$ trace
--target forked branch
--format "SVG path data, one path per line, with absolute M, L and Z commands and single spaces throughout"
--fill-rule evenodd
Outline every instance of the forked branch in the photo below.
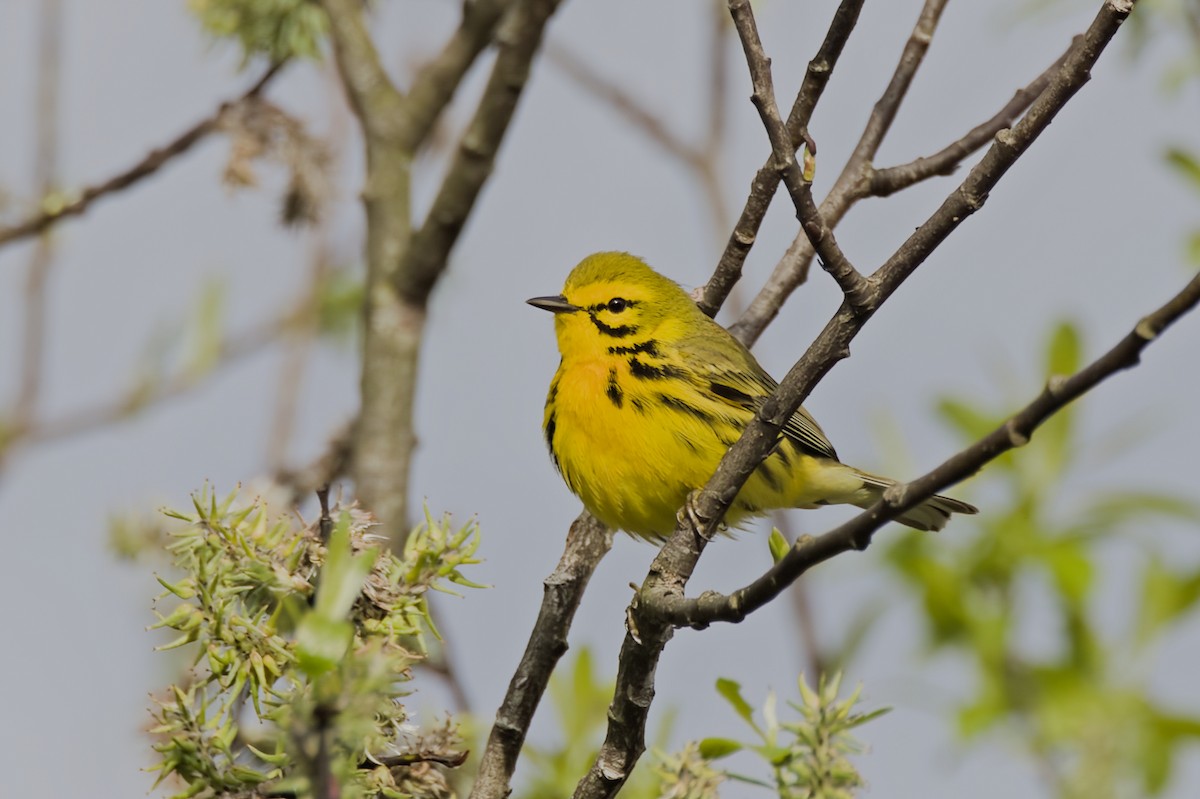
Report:
M 774 150 L 756 174 L 748 197 L 714 273 L 703 289 L 698 305 L 708 316 L 715 316 L 741 275 L 745 260 L 754 243 L 780 179 Z M 809 140 L 808 124 L 846 42 L 855 26 L 865 0 L 843 0 L 836 12 L 817 55 L 811 60 L 787 121 L 786 129 L 790 142 L 799 143 Z
M 715 621 L 737 622 L 767 603 L 812 567 L 846 551 L 867 549 L 875 532 L 884 524 L 936 494 L 978 472 L 982 467 L 1006 452 L 1027 444 L 1038 427 L 1054 414 L 1116 373 L 1137 366 L 1143 350 L 1172 324 L 1200 304 L 1200 274 L 1169 301 L 1142 320 L 1110 350 L 1071 377 L 1053 376 L 1039 396 L 988 434 L 920 478 L 892 487 L 879 502 L 835 529 L 815 538 L 807 537 L 798 541 L 781 560 L 754 582 L 727 595 L 707 591 L 696 599 L 664 594 L 657 609 L 674 626 L 704 627 Z
M 841 287 L 848 305 L 856 314 L 869 315 L 876 298 L 868 281 L 855 269 L 836 242 L 832 231 L 825 222 L 812 196 L 811 182 L 806 179 L 795 157 L 796 149 L 779 114 L 774 91 L 769 61 L 763 48 L 748 0 L 732 0 L 729 8 L 742 43 L 753 86 L 752 100 L 758 111 L 771 143 L 776 168 L 795 206 L 797 218 L 813 247 L 821 257 L 823 266 Z

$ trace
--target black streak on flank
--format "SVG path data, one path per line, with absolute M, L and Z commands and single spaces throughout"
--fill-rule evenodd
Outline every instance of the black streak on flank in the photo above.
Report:
M 618 338 L 624 338 L 638 332 L 638 326 L 625 325 L 617 327 L 611 327 L 602 322 L 596 317 L 594 313 L 590 313 L 589 318 L 601 334 L 611 337 Z
M 615 346 L 607 348 L 610 355 L 629 355 L 646 354 L 656 358 L 658 354 L 656 340 L 649 340 L 647 341 L 638 343 L 631 346 Z
M 773 491 L 780 492 L 782 487 L 778 477 L 771 468 L 770 461 L 764 461 L 760 466 L 758 470 L 759 474 L 763 477 L 764 481 L 770 486 Z
M 607 396 L 616 408 L 620 409 L 623 405 L 623 393 L 618 381 L 618 376 L 616 368 L 611 368 L 609 374 L 609 379 L 606 391 Z
M 775 451 L 785 468 L 790 468 L 792 464 L 791 461 L 791 456 L 788 452 L 788 445 L 786 441 L 780 441 L 780 442 Z
M 544 426 L 544 432 L 546 443 L 555 466 L 561 473 L 561 468 L 556 454 L 554 448 L 553 440 L 556 429 L 556 413 L 551 409 Z M 554 404 L 557 396 L 559 384 L 559 378 L 557 374 L 550 384 L 548 399 L 546 404 L 548 409 Z
M 744 392 L 733 387 L 722 383 L 712 382 L 709 389 L 718 396 L 729 401 L 745 406 L 750 406 L 753 401 L 752 397 Z
M 692 416 L 706 423 L 712 424 L 713 417 L 705 411 L 692 405 L 681 399 L 666 394 L 660 393 L 658 396 L 659 401 L 665 406 Z
M 669 365 L 657 366 L 644 363 L 635 357 L 631 357 L 629 361 L 630 372 L 635 377 L 646 380 L 656 380 L 679 377 L 683 373 L 678 369 Z
M 544 432 L 547 445 L 552 460 L 556 468 L 561 472 L 561 467 L 557 456 L 554 449 L 553 441 L 556 429 L 556 414 L 552 412 L 546 422 Z

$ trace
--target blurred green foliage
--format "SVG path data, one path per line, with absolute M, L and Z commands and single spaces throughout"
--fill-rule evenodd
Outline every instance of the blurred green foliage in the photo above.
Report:
M 452 585 L 475 586 L 459 569 L 477 563 L 478 529 L 473 522 L 459 529 L 429 517 L 409 537 L 401 557 L 383 550 L 383 541 L 370 534 L 370 517 L 354 508 L 336 510 L 336 520 L 301 528 L 290 515 L 275 519 L 261 500 L 239 503 L 236 492 L 221 500 L 208 489 L 194 498 L 194 513 L 166 512 L 186 525 L 174 533 L 168 548 L 181 575 L 177 580 L 158 579 L 167 591 L 159 597 L 158 627 L 178 634 L 160 650 L 184 648 L 193 653 L 189 671 L 157 701 L 154 749 L 162 759 L 152 769 L 182 786 L 175 797 L 251 795 L 265 783 L 274 795 L 310 796 L 314 779 L 336 779 L 342 796 L 447 796 L 446 777 L 429 763 L 459 760 L 454 724 L 423 732 L 412 722 L 402 701 L 408 693 L 412 667 L 424 658 L 426 636 L 433 632 L 426 595 Z M 401 766 L 387 759 L 394 755 L 412 756 Z
M 768 781 L 730 773 L 726 777 L 770 788 L 781 799 L 851 799 L 865 783 L 848 756 L 862 752 L 862 747 L 850 731 L 887 712 L 887 708 L 865 713 L 855 712 L 862 688 L 858 686 L 847 699 L 839 700 L 841 674 L 820 677 L 815 691 L 810 687 L 802 675 L 798 681 L 801 704 L 788 702 L 788 707 L 799 713 L 799 720 L 792 722 L 779 721 L 776 696 L 770 692 L 761 709 L 762 723 L 756 722 L 753 708 L 743 697 L 739 683 L 723 678 L 717 681 L 717 690 L 755 734 L 759 742 L 748 744 L 728 738 L 710 738 L 699 741 L 698 754 L 709 762 L 745 750 L 756 753 L 770 769 L 772 779 Z
M 310 0 L 188 0 L 189 8 L 197 15 L 206 31 L 218 38 L 234 39 L 239 43 L 246 63 L 255 55 L 264 55 L 274 62 L 280 62 L 292 57 L 317 58 L 320 54 L 320 47 L 328 26 L 326 14 L 319 4 Z
M 1164 68 L 1163 85 L 1168 92 L 1176 93 L 1183 89 L 1187 83 L 1200 77 L 1200 0 L 1143 0 L 1135 9 L 1125 24 L 1126 30 L 1123 35 L 1136 58 L 1153 51 L 1170 53 L 1171 57 Z
M 1180 175 L 1187 185 L 1195 191 L 1197 200 L 1200 200 L 1200 157 L 1193 151 L 1179 147 L 1170 147 L 1165 154 L 1165 158 L 1169 166 Z M 1200 223 L 1197 224 L 1186 237 L 1185 250 L 1186 256 L 1192 265 L 1200 267 Z M 1200 210 L 1200 201 L 1196 206 Z
M 940 537 L 908 531 L 889 539 L 887 561 L 921 603 L 930 651 L 966 660 L 975 674 L 974 695 L 957 710 L 958 728 L 967 741 L 1001 729 L 1012 733 L 1058 797 L 1100 799 L 1157 794 L 1168 784 L 1174 759 L 1182 745 L 1200 740 L 1200 703 L 1165 703 L 1147 671 L 1151 654 L 1175 625 L 1196 612 L 1200 601 L 1200 557 L 1188 563 L 1153 530 L 1163 519 L 1200 525 L 1200 507 L 1194 499 L 1163 493 L 1152 484 L 1145 490 L 1120 485 L 1066 504 L 1066 477 L 1088 455 L 1078 437 L 1078 409 L 1071 405 L 1042 426 L 1029 445 L 996 460 L 975 484 L 993 497 L 976 521 L 973 535 L 962 522 Z M 972 442 L 1002 423 L 1008 411 L 988 410 L 963 399 L 942 400 L 940 416 L 966 442 Z M 1061 323 L 1050 337 L 1045 357 L 1045 376 L 1073 373 L 1081 366 L 1083 345 L 1076 327 Z M 1127 588 L 1136 594 L 1136 608 L 1126 624 L 1112 619 L 1111 593 Z M 1035 644 L 1048 629 L 1055 644 Z M 1108 603 L 1100 601 L 1101 586 L 1108 595 Z
M 742 696 L 740 684 L 724 678 L 717 682 L 718 692 L 753 731 L 758 740 L 749 744 L 723 737 L 689 741 L 677 752 L 667 752 L 662 745 L 672 725 L 669 717 L 661 726 L 650 758 L 643 758 L 620 793 L 624 799 L 717 799 L 720 787 L 731 780 L 764 788 L 781 799 L 850 799 L 864 783 L 848 756 L 862 751 L 850 731 L 886 712 L 882 710 L 866 713 L 854 712 L 862 687 L 839 701 L 840 675 L 821 679 L 815 692 L 801 676 L 799 682 L 800 704 L 788 702 L 788 706 L 799 713 L 798 721 L 780 721 L 774 694 L 769 694 L 761 710 L 762 724 L 756 720 L 754 709 Z M 571 795 L 578 781 L 595 760 L 606 726 L 607 712 L 615 682 L 597 677 L 590 651 L 583 648 L 568 670 L 559 669 L 551 681 L 549 692 L 559 723 L 553 746 L 526 745 L 522 759 L 532 771 L 525 787 L 516 793 L 524 799 L 557 799 Z M 715 761 L 744 750 L 756 754 L 770 772 L 769 780 L 728 772 L 714 765 Z

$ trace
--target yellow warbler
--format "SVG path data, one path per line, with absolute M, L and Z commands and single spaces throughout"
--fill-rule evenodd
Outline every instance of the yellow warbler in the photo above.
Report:
M 662 539 L 673 531 L 677 512 L 691 491 L 704 486 L 727 451 L 777 384 L 740 342 L 704 314 L 680 287 L 628 253 L 602 252 L 587 257 L 569 274 L 562 295 L 532 298 L 527 303 L 554 313 L 557 340 L 562 359 L 550 385 L 544 416 L 544 433 L 554 464 L 587 509 L 608 526 L 648 539 Z M 872 505 L 894 481 L 843 464 L 816 421 L 802 407 L 786 422 L 778 445 L 747 481 L 725 516 L 729 525 L 774 509 L 835 504 Z M 976 507 L 948 497 L 936 496 L 898 517 L 899 522 L 924 531 L 942 529 L 951 513 L 977 513 Z

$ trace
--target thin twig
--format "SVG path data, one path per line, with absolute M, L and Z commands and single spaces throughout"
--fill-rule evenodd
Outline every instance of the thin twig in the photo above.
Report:
M 36 144 L 34 163 L 34 186 L 41 197 L 49 196 L 57 179 L 58 144 L 59 136 L 58 112 L 61 63 L 62 25 L 61 0 L 47 0 L 40 5 L 36 90 L 36 111 L 34 115 L 34 137 Z M 36 243 L 26 271 L 20 379 L 11 426 L 19 430 L 32 426 L 41 392 L 45 354 L 47 307 L 47 280 L 54 261 L 53 242 L 48 232 L 43 230 Z
M 692 167 L 704 161 L 705 156 L 701 149 L 689 143 L 672 130 L 656 111 L 638 99 L 624 88 L 602 74 L 570 50 L 558 44 L 551 43 L 546 46 L 546 57 L 551 64 L 579 86 L 616 112 L 622 119 L 666 153 Z
M 651 565 L 650 571 L 629 610 L 630 625 L 621 649 L 617 679 L 605 740 L 593 764 L 575 790 L 575 799 L 592 799 L 615 796 L 645 748 L 645 726 L 654 691 L 655 671 L 663 649 L 673 634 L 674 624 L 662 614 L 662 609 L 679 600 L 708 541 L 716 533 L 723 515 L 748 477 L 777 444 L 783 426 L 822 377 L 848 352 L 848 345 L 870 317 L 853 314 L 844 304 L 768 399 L 725 456 L 706 486 L 688 498 L 675 530 Z M 961 221 L 964 203 L 981 200 L 978 192 L 993 186 L 1090 76 L 1090 69 L 1132 9 L 1135 0 L 1108 0 L 1050 85 L 1011 132 L 1001 135 L 964 183 L 875 276 L 882 303 Z M 890 507 L 912 499 L 889 491 L 886 501 Z M 909 491 L 933 489 L 918 481 Z M 1147 330 L 1157 334 L 1159 327 L 1142 325 Z
M 1070 377 L 1053 376 L 1040 395 L 989 433 L 921 477 L 889 489 L 879 502 L 823 536 L 802 539 L 760 578 L 726 596 L 710 591 L 695 599 L 665 595 L 659 608 L 666 619 L 677 626 L 704 626 L 717 621 L 738 622 L 774 598 L 810 568 L 843 552 L 867 549 L 875 532 L 884 524 L 937 493 L 973 475 L 992 460 L 1013 449 L 1026 445 L 1043 422 L 1108 378 L 1139 363 L 1141 352 L 1173 323 L 1200 304 L 1200 278 L 1199 274 L 1168 302 L 1138 322 L 1134 329 L 1110 350 Z
M 724 32 L 724 14 L 716 14 L 717 19 L 712 34 L 710 50 L 705 60 L 710 74 L 708 126 L 702 145 L 692 144 L 673 131 L 656 111 L 567 49 L 552 43 L 547 45 L 546 54 L 549 60 L 568 77 L 614 111 L 626 122 L 689 171 L 702 190 L 713 229 L 718 230 L 727 223 L 728 214 L 719 172 L 719 159 L 723 138 L 723 127 L 726 86 L 726 50 L 723 46 Z M 719 12 L 722 0 L 712 0 Z
M 270 66 L 253 85 L 237 99 L 223 103 L 213 114 L 193 126 L 164 146 L 152 150 L 131 167 L 102 182 L 75 192 L 73 198 L 49 207 L 44 207 L 25 220 L 0 229 L 0 245 L 40 233 L 59 220 L 84 213 L 94 201 L 109 194 L 128 188 L 156 172 L 173 159 L 185 153 L 210 134 L 219 129 L 222 118 L 235 106 L 257 97 L 280 71 L 284 63 Z
M 712 317 L 716 314 L 741 276 L 745 260 L 754 242 L 781 177 L 775 166 L 775 156 L 773 151 L 752 181 L 749 195 L 712 277 L 706 284 L 698 301 L 699 308 Z M 809 62 L 804 79 L 787 121 L 788 138 L 793 142 L 802 142 L 808 138 L 807 127 L 812 114 L 850 34 L 853 30 L 865 0 L 843 0 L 835 14 L 817 55 Z
M 978 125 L 956 140 L 932 155 L 915 159 L 907 163 L 885 168 L 871 168 L 867 181 L 870 197 L 885 197 L 931 177 L 951 175 L 966 157 L 988 143 L 998 131 L 1008 126 L 1033 103 L 1049 84 L 1052 76 L 1064 64 L 1069 49 L 1031 83 L 1017 91 L 1011 100 L 990 119 Z
M 354 441 L 354 425 L 352 421 L 344 425 L 333 434 L 321 455 L 306 466 L 298 469 L 280 469 L 272 478 L 275 482 L 291 491 L 293 505 L 299 505 L 313 492 L 332 483 L 347 472 L 350 462 L 350 451 Z
M 835 228 L 850 207 L 862 196 L 862 172 L 873 160 L 887 134 L 929 47 L 947 0 L 926 0 L 913 30 L 907 40 L 889 83 L 874 106 L 858 142 L 826 198 L 819 207 L 819 213 L 830 229 Z M 746 312 L 729 330 L 748 347 L 758 338 L 789 296 L 807 278 L 809 262 L 815 252 L 808 242 L 807 230 L 802 230 L 777 265 L 768 281 L 752 301 Z
M 342 788 L 332 772 L 332 732 L 333 722 L 337 714 L 337 709 L 326 703 L 319 703 L 314 710 L 315 731 L 317 738 L 317 748 L 312 765 L 311 786 L 314 799 L 340 799 Z
M 758 111 L 771 143 L 776 169 L 795 205 L 797 217 L 811 244 L 822 258 L 822 264 L 842 289 L 848 306 L 856 313 L 869 315 L 873 310 L 874 294 L 868 282 L 849 261 L 837 243 L 830 229 L 823 219 L 812 197 L 811 187 L 795 157 L 795 146 L 789 137 L 776 103 L 769 61 L 765 53 L 748 0 L 731 0 L 729 8 L 740 37 L 753 84 L 752 100 Z
M 140 382 L 124 396 L 65 413 L 60 416 L 36 422 L 33 426 L 18 431 L 4 443 L 7 447 L 34 446 L 75 436 L 128 420 L 143 410 L 183 396 L 204 386 L 212 375 L 247 357 L 262 351 L 285 335 L 288 316 L 282 318 L 230 337 L 223 341 L 216 355 L 214 364 L 202 373 L 184 370 L 165 378 Z
M 359 769 L 368 770 L 381 765 L 388 768 L 394 768 L 411 766 L 423 763 L 432 763 L 451 768 L 456 768 L 462 766 L 470 755 L 469 751 L 448 753 L 424 752 L 397 754 L 362 760 L 359 765 Z
M 878 187 L 885 195 L 939 174 L 948 174 L 964 160 L 992 140 L 997 133 L 1012 124 L 1038 97 L 1061 67 L 1071 47 L 1058 59 L 1021 90 L 993 117 L 977 126 L 918 167 L 915 162 L 897 167 L 898 172 L 892 174 L 889 169 L 874 169 L 869 163 L 862 165 L 860 173 L 851 171 L 849 161 L 833 188 L 819 206 L 820 215 L 830 227 L 835 227 L 856 202 L 874 194 L 875 176 L 882 174 Z M 793 290 L 805 281 L 815 252 L 806 235 L 796 237 L 770 279 L 737 322 L 730 327 L 730 332 L 747 345 L 752 344 L 776 315 Z

